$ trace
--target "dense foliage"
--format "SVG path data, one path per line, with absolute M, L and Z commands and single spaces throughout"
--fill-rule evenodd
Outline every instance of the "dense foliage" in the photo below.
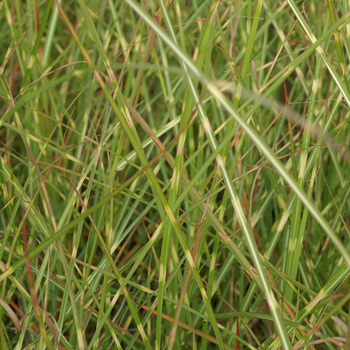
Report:
M 154 1 L 118 0 L 36 1 L 0 1 L 0 157 L 0 321 L 0 349 L 325 349 L 349 349 L 349 310 L 350 138 L 350 88 L 348 76 L 350 57 L 350 7 L 348 0 L 332 1 L 194 0 Z

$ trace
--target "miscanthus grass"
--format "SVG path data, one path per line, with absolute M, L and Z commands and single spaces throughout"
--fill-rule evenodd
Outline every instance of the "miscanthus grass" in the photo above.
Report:
M 349 78 L 350 48 L 350 5 L 348 1 L 255 1 L 113 0 L 104 2 L 80 0 L 14 1 L 0 1 L 0 158 L 0 349 L 350 349 L 349 333 L 350 215 L 350 89 Z

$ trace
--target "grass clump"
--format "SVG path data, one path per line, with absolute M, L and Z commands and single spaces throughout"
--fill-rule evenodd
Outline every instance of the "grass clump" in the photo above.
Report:
M 0 283 L 1 349 L 293 349 L 349 349 L 349 206 L 349 120 L 350 90 L 348 81 L 350 14 L 347 2 L 243 1 L 165 1 L 140 3 L 134 0 L 99 2 L 78 0 L 69 4 L 55 0 L 22 4 L 5 0 L 2 7 L 0 136 L 1 140 Z

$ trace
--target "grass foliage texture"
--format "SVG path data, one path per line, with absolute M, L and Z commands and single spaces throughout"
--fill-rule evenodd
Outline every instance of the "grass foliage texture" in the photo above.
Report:
M 178 0 L 38 1 L 0 0 L 0 321 L 0 349 L 236 349 L 350 349 L 349 337 L 350 211 L 350 86 L 348 76 L 350 60 L 350 2 L 346 0 L 274 1 L 264 0 Z

